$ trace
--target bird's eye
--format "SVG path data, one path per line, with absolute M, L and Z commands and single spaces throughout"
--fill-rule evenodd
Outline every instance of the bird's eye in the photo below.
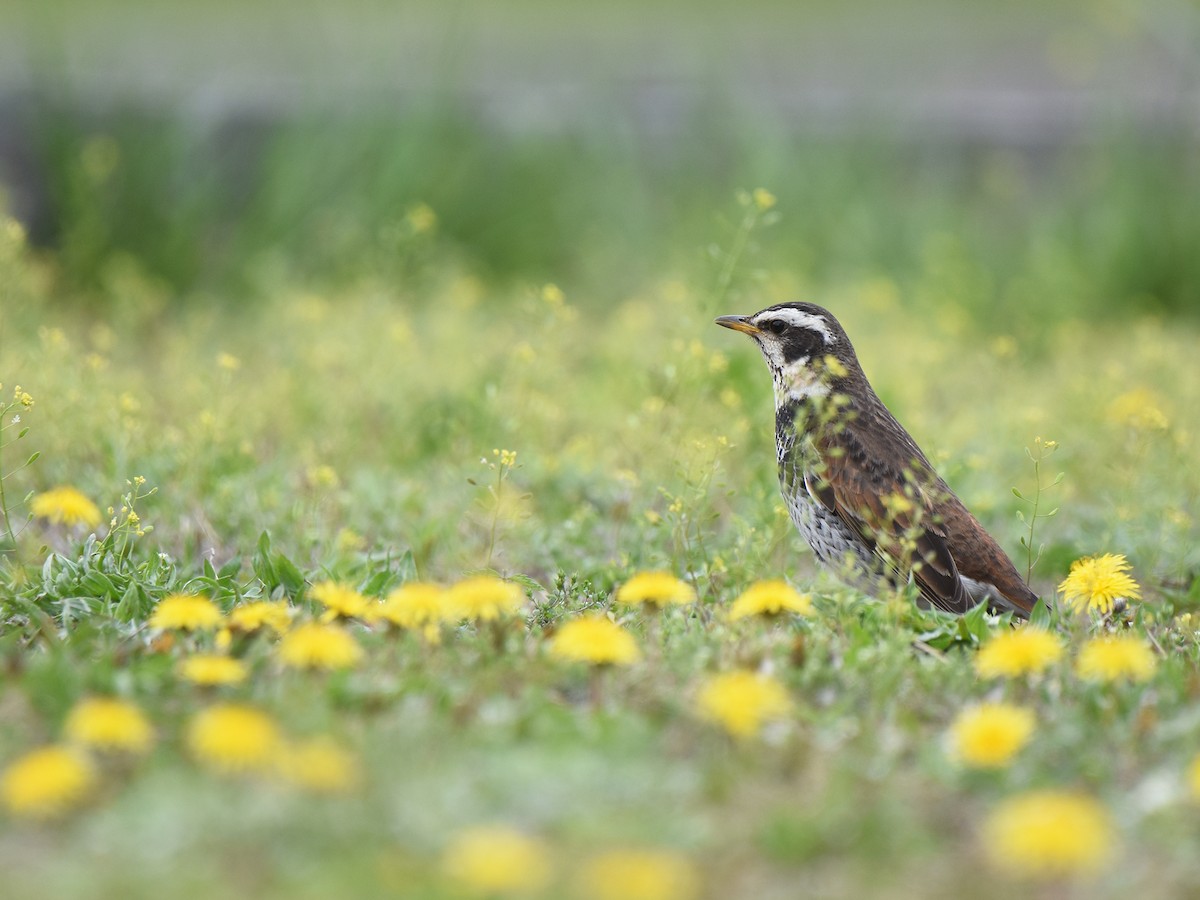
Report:
M 769 319 L 763 323 L 763 329 L 771 333 L 778 335 L 782 334 L 787 329 L 787 324 L 779 319 Z

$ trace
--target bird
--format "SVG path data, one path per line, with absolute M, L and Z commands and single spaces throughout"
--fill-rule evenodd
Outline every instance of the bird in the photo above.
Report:
M 780 486 L 790 517 L 820 562 L 872 596 L 913 583 L 919 593 L 918 605 L 960 615 L 985 602 L 992 612 L 1008 612 L 1027 619 L 1038 599 L 1000 546 L 937 473 L 924 452 L 878 397 L 865 375 L 847 334 L 832 312 L 810 302 L 790 302 L 771 306 L 751 315 L 721 315 L 714 322 L 752 337 L 770 368 L 774 385 L 776 448 Z

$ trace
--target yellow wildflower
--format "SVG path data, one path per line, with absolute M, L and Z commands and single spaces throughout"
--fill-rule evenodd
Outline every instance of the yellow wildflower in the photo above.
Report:
M 205 630 L 217 628 L 221 623 L 222 618 L 220 610 L 211 600 L 204 596 L 180 594 L 171 594 L 159 601 L 149 621 L 150 627 L 158 629 Z
M 1076 660 L 1076 672 L 1079 677 L 1088 680 L 1110 682 L 1125 679 L 1136 681 L 1146 681 L 1152 677 L 1156 668 L 1157 660 L 1146 642 L 1139 637 L 1130 635 L 1093 638 L 1083 645 Z
M 637 573 L 623 584 L 618 590 L 615 598 L 617 602 L 630 604 L 643 603 L 655 604 L 660 607 L 670 604 L 687 604 L 696 601 L 696 593 L 690 585 L 666 572 L 654 571 Z
M 1016 753 L 1027 744 L 1035 729 L 1035 719 L 1031 710 L 1005 703 L 984 703 L 962 711 L 952 724 L 949 733 L 950 755 L 963 764 L 981 768 L 999 768 L 1008 764 Z
M 1031 625 L 1027 625 L 1017 629 L 1005 631 L 985 642 L 976 655 L 975 666 L 977 672 L 982 678 L 1015 677 L 1026 674 L 1039 674 L 1061 659 L 1065 651 L 1059 639 L 1048 631 Z
M 427 641 L 436 642 L 439 638 L 439 626 L 447 617 L 449 611 L 445 589 L 439 585 L 429 583 L 411 582 L 390 592 L 382 605 L 371 612 L 372 619 L 381 619 L 402 628 L 412 630 L 421 629 Z
M 188 726 L 186 738 L 189 750 L 196 759 L 211 768 L 226 774 L 241 774 L 269 771 L 277 761 L 282 745 L 282 739 L 276 724 L 267 714 L 248 706 L 232 704 L 221 704 L 204 710 L 194 716 Z
M 31 502 L 30 509 L 35 517 L 46 519 L 53 524 L 64 524 L 68 526 L 83 524 L 90 528 L 95 528 L 102 520 L 101 513 L 97 506 L 76 488 L 68 486 L 59 486 L 35 495 Z
M 791 701 L 784 687 L 773 678 L 744 670 L 725 673 L 712 677 L 703 684 L 698 695 L 698 709 L 701 717 L 719 724 L 735 737 L 746 738 L 756 735 L 768 721 L 784 718 L 792 708 Z
M 335 626 L 311 622 L 299 626 L 282 637 L 278 650 L 280 658 L 285 665 L 294 668 L 301 668 L 330 670 L 351 667 L 360 662 L 363 654 L 361 648 L 350 634 Z
M 81 701 L 74 706 L 65 720 L 64 729 L 67 738 L 72 742 L 103 750 L 126 751 L 143 754 L 152 747 L 154 740 L 154 730 L 145 716 L 135 705 L 115 698 L 94 697 Z
M 247 633 L 251 633 L 267 627 L 278 634 L 288 630 L 294 609 L 285 601 L 255 601 L 237 606 L 229 611 L 227 624 L 230 629 Z
M 542 842 L 506 826 L 478 826 L 464 830 L 454 837 L 443 854 L 442 870 L 466 889 L 479 894 L 511 893 L 526 894 L 535 892 L 546 886 L 551 876 L 549 852 Z
M 767 580 L 754 583 L 738 596 L 728 611 L 727 616 L 731 621 L 755 615 L 776 616 L 784 612 L 791 612 L 801 615 L 809 615 L 812 611 L 812 603 L 810 595 L 800 593 L 782 580 Z
M 1192 760 L 1187 769 L 1187 781 L 1191 796 L 1195 800 L 1200 801 L 1200 754 L 1197 754 Z
M 519 586 L 488 575 L 482 575 L 465 579 L 452 586 L 447 592 L 445 599 L 449 617 L 453 619 L 464 619 L 488 621 L 498 619 L 502 616 L 517 613 L 525 603 L 525 597 Z
M 199 654 L 181 660 L 177 669 L 180 677 L 195 684 L 209 686 L 238 684 L 245 680 L 248 674 L 248 666 L 240 660 L 220 654 Z
M 326 617 L 330 619 L 340 617 L 346 618 L 363 617 L 368 611 L 368 601 L 356 590 L 348 586 L 329 581 L 323 581 L 314 585 L 310 590 L 311 596 L 326 607 L 327 611 Z
M 88 795 L 95 785 L 96 777 L 94 767 L 87 757 L 74 748 L 52 745 L 28 753 L 8 765 L 0 776 L 0 798 L 9 811 L 18 816 L 43 819 L 61 814 L 76 805 Z
M 777 199 L 771 192 L 764 188 L 760 187 L 753 190 L 752 195 L 753 202 L 759 211 L 765 211 L 770 209 L 776 205 Z
M 626 665 L 637 661 L 640 657 L 640 651 L 632 635 L 621 626 L 601 615 L 581 617 L 564 624 L 552 638 L 549 649 L 551 655 L 563 660 L 585 662 L 595 665 Z
M 989 816 L 983 826 L 982 843 L 995 866 L 1019 874 L 1037 877 L 1059 877 L 1098 870 L 1110 856 L 1115 840 L 1114 828 L 1109 813 L 1099 802 L 1087 795 L 1055 790 L 1042 790 L 1024 793 L 1006 799 Z
M 690 900 L 699 894 L 699 879 L 690 861 L 681 855 L 665 851 L 632 849 L 611 851 L 595 856 L 584 865 L 579 881 L 581 894 L 594 900 Z
M 360 781 L 361 776 L 357 758 L 325 735 L 285 745 L 278 760 L 278 771 L 282 778 L 295 786 L 320 793 L 338 793 L 353 789 Z
M 1072 563 L 1068 576 L 1058 587 L 1067 605 L 1077 611 L 1095 609 L 1102 613 L 1108 613 L 1117 599 L 1135 600 L 1141 597 L 1140 587 L 1128 573 L 1130 565 L 1124 556 L 1119 554 L 1105 554 L 1100 556 L 1083 558 Z
M 1114 398 L 1107 406 L 1106 415 L 1109 421 L 1115 424 L 1127 426 L 1136 430 L 1149 431 L 1155 430 L 1164 431 L 1169 428 L 1169 421 L 1161 409 L 1156 394 L 1143 387 L 1139 387 L 1125 392 Z

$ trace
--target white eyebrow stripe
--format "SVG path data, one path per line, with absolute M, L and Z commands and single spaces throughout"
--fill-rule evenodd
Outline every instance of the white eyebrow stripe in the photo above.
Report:
M 822 317 L 790 308 L 783 308 L 763 311 L 751 321 L 756 326 L 766 321 L 775 320 L 784 322 L 791 326 L 796 327 L 806 328 L 821 334 L 824 342 L 827 346 L 833 343 L 834 339 L 828 326 Z

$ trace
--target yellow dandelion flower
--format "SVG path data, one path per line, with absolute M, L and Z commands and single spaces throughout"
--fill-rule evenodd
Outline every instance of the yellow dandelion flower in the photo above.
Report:
M 285 665 L 292 668 L 333 670 L 351 667 L 359 663 L 363 654 L 362 649 L 351 635 L 336 626 L 310 622 L 299 626 L 284 635 L 280 641 L 278 650 L 280 658 Z
M 758 210 L 763 211 L 769 210 L 776 205 L 777 199 L 774 194 L 764 188 L 760 187 L 753 190 L 752 197 L 754 204 Z
M 87 757 L 77 749 L 64 746 L 47 746 L 28 753 L 9 764 L 0 775 L 0 798 L 7 809 L 15 815 L 39 819 L 52 818 L 79 804 L 93 790 L 96 780 L 94 767 Z
M 477 826 L 465 830 L 456 835 L 445 849 L 442 860 L 443 871 L 467 890 L 480 894 L 508 893 L 525 894 L 536 892 L 548 884 L 551 874 L 548 850 L 542 842 L 506 826 Z
M 1101 868 L 1111 854 L 1115 840 L 1114 826 L 1107 810 L 1091 796 L 1058 790 L 1042 790 L 1024 793 L 1006 799 L 989 815 L 982 829 L 983 846 L 995 866 L 1017 874 L 1035 877 L 1057 877 L 1087 873 Z
M 347 618 L 362 617 L 368 612 L 368 603 L 361 593 L 351 587 L 330 581 L 324 581 L 313 585 L 310 591 L 311 596 L 326 607 L 328 618 Z
M 234 704 L 223 704 L 208 708 L 196 714 L 188 725 L 186 739 L 191 754 L 205 766 L 226 774 L 242 774 L 266 772 L 275 765 L 282 747 L 282 737 L 274 721 L 266 713 L 251 707 Z
M 446 600 L 446 591 L 442 586 L 430 583 L 410 582 L 390 592 L 384 602 L 371 612 L 371 620 L 383 620 L 398 627 L 410 630 L 421 630 L 428 641 L 435 642 L 440 636 L 439 625 L 447 619 L 450 608 Z
M 1129 635 L 1093 638 L 1083 645 L 1076 660 L 1076 672 L 1079 677 L 1086 680 L 1110 682 L 1126 679 L 1139 682 L 1149 680 L 1155 672 L 1157 660 L 1147 643 L 1140 637 Z
M 268 629 L 281 634 L 289 628 L 294 610 L 289 604 L 283 601 L 255 601 L 234 607 L 228 614 L 227 623 L 230 629 L 246 633 L 250 633 L 263 629 Z
M 318 793 L 341 793 L 352 789 L 360 783 L 361 774 L 357 758 L 328 737 L 320 736 L 288 744 L 283 747 L 277 765 L 280 776 L 286 781 L 298 787 Z
M 640 659 L 640 651 L 633 636 L 621 626 L 601 615 L 579 617 L 563 625 L 551 639 L 549 651 L 552 656 L 564 660 L 590 663 L 594 665 L 628 665 Z
M 653 604 L 662 607 L 668 605 L 680 605 L 695 602 L 697 594 L 690 585 L 667 572 L 653 571 L 637 573 L 625 582 L 618 590 L 615 598 L 617 602 L 630 604 L 643 603 Z
M 742 670 L 712 676 L 702 685 L 697 698 L 698 711 L 702 718 L 715 722 L 736 738 L 749 738 L 757 734 L 767 722 L 785 718 L 793 706 L 784 687 L 774 678 Z
M 114 698 L 95 697 L 81 701 L 72 708 L 64 723 L 65 735 L 69 741 L 102 750 L 123 751 L 143 753 L 149 750 L 154 742 L 154 731 L 149 721 L 136 705 Z
M 1186 777 L 1191 796 L 1193 800 L 1200 801 L 1200 754 L 1197 754 L 1192 760 L 1188 767 Z
M 240 660 L 220 654 L 199 654 L 181 660 L 177 668 L 180 677 L 195 684 L 207 686 L 229 685 L 241 683 L 248 675 L 248 666 Z
M 981 768 L 999 768 L 1007 765 L 1032 737 L 1035 726 L 1035 715 L 1028 709 L 1005 703 L 984 703 L 962 711 L 952 724 L 949 732 L 950 756 L 965 765 Z
M 782 580 L 767 580 L 754 583 L 737 597 L 727 612 L 728 620 L 736 620 L 756 615 L 775 616 L 785 612 L 790 612 L 802 615 L 810 615 L 813 609 L 810 595 L 800 593 Z
M 54 524 L 64 524 L 68 526 L 83 524 L 90 528 L 96 527 L 102 520 L 101 513 L 97 506 L 76 488 L 69 486 L 59 486 L 35 495 L 31 502 L 30 510 L 35 517 L 45 519 Z
M 1093 609 L 1103 613 L 1109 612 L 1117 599 L 1135 600 L 1141 597 L 1140 587 L 1128 573 L 1130 565 L 1125 557 L 1119 554 L 1105 554 L 1100 556 L 1083 558 L 1072 563 L 1068 576 L 1058 587 L 1067 605 L 1077 611 Z
M 982 678 L 1017 677 L 1026 674 L 1040 674 L 1062 658 L 1064 651 L 1061 641 L 1049 631 L 1033 626 L 1027 625 L 1020 628 L 1003 632 L 984 643 L 976 655 L 975 666 L 977 672 Z
M 159 629 L 177 629 L 189 631 L 214 629 L 221 625 L 222 617 L 220 610 L 209 598 L 197 595 L 171 594 L 159 601 L 149 621 L 150 628 Z
M 582 895 L 593 900 L 690 900 L 698 895 L 700 882 L 694 867 L 688 859 L 679 854 L 665 851 L 631 849 L 609 851 L 592 858 L 583 867 L 579 880 Z
M 483 575 L 468 578 L 455 584 L 447 591 L 445 599 L 449 617 L 456 620 L 463 619 L 488 621 L 519 612 L 525 602 L 525 597 L 518 585 L 504 581 L 494 576 Z

